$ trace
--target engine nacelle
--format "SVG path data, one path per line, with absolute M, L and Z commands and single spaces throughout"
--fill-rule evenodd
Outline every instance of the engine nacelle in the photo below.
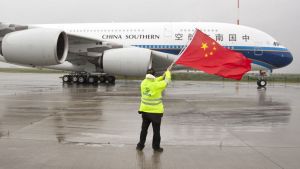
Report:
M 118 48 L 120 49 L 116 49 L 106 50 L 103 55 L 103 61 L 102 59 L 103 68 L 104 72 L 110 74 L 116 75 L 133 76 L 144 76 L 149 68 L 151 67 L 151 52 L 149 49 L 137 48 Z
M 14 32 L 5 35 L 2 41 L 2 50 L 1 52 L 7 62 L 25 65 L 40 66 L 46 66 L 59 64 L 63 63 L 66 59 L 68 52 L 68 39 L 66 33 L 60 30 L 53 29 L 39 28 L 35 28 L 37 29 L 32 29 Z

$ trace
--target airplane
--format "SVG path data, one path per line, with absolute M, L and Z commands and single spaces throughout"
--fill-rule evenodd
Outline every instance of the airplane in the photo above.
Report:
M 293 57 L 287 48 L 283 46 L 271 36 L 264 32 L 251 27 L 226 23 L 198 22 L 158 22 L 150 23 L 108 23 L 54 24 L 20 25 L 12 24 L 0 23 L 0 61 L 4 62 L 33 67 L 40 67 L 59 70 L 70 71 L 71 73 L 62 77 L 63 83 L 115 83 L 115 75 L 130 76 L 143 76 L 148 72 L 163 72 L 178 56 L 192 38 L 196 27 L 215 40 L 223 46 L 227 48 L 241 53 L 248 58 L 252 60 L 252 71 L 259 71 L 259 75 L 257 79 L 257 86 L 262 87 L 267 86 L 266 76 L 270 74 L 273 70 L 287 66 L 293 61 Z M 187 68 L 185 67 L 178 65 L 173 70 L 182 70 Z

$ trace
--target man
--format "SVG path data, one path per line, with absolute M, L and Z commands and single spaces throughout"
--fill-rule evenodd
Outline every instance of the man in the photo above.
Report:
M 151 74 L 147 74 L 145 79 L 142 81 L 141 86 L 141 101 L 139 111 L 142 115 L 143 122 L 142 123 L 142 127 L 140 135 L 140 140 L 136 148 L 137 150 L 141 150 L 145 147 L 145 143 L 147 135 L 147 131 L 150 124 L 151 122 L 152 124 L 153 130 L 153 134 L 152 147 L 154 151 L 161 152 L 164 150 L 160 146 L 160 140 L 161 142 L 160 131 L 161 119 L 163 115 L 164 111 L 164 109 L 162 101 L 162 92 L 164 91 L 168 84 L 171 80 L 171 73 L 168 68 L 168 70 L 164 73 L 164 75 L 157 78 Z

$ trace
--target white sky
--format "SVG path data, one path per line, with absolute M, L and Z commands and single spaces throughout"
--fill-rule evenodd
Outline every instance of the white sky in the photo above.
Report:
M 206 21 L 219 22 L 236 23 L 237 13 L 236 7 L 237 0 L 142 0 L 86 0 L 82 1 L 76 0 L 0 0 L 0 21 L 4 22 L 22 24 L 55 23 L 71 23 L 90 22 L 94 23 L 103 22 L 140 22 L 163 21 Z M 240 0 L 241 5 L 240 16 L 241 24 L 257 28 L 268 33 L 274 37 L 290 50 L 294 57 L 293 63 L 286 68 L 275 70 L 275 72 L 294 73 L 300 73 L 300 60 L 299 56 L 300 52 L 297 42 L 300 38 L 299 29 L 300 23 L 296 20 L 300 18 L 300 9 L 299 11 L 300 2 L 296 0 Z M 4 66 L 2 63 L 0 66 Z

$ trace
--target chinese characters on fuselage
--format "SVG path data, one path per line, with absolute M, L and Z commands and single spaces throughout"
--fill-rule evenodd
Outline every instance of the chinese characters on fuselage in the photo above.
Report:
M 243 41 L 248 42 L 250 40 L 250 36 L 246 34 L 245 35 L 239 36 L 236 34 L 230 34 L 226 35 L 222 34 L 215 34 L 214 37 L 211 35 L 207 35 L 211 37 L 216 40 L 214 41 L 221 42 L 226 41 L 226 40 L 230 42 L 235 42 L 239 40 L 240 38 Z M 183 40 L 184 36 L 184 34 L 178 33 L 177 32 L 174 36 L 174 39 L 177 40 Z M 188 40 L 191 40 L 193 38 L 193 34 L 190 33 L 188 34 L 187 35 Z

